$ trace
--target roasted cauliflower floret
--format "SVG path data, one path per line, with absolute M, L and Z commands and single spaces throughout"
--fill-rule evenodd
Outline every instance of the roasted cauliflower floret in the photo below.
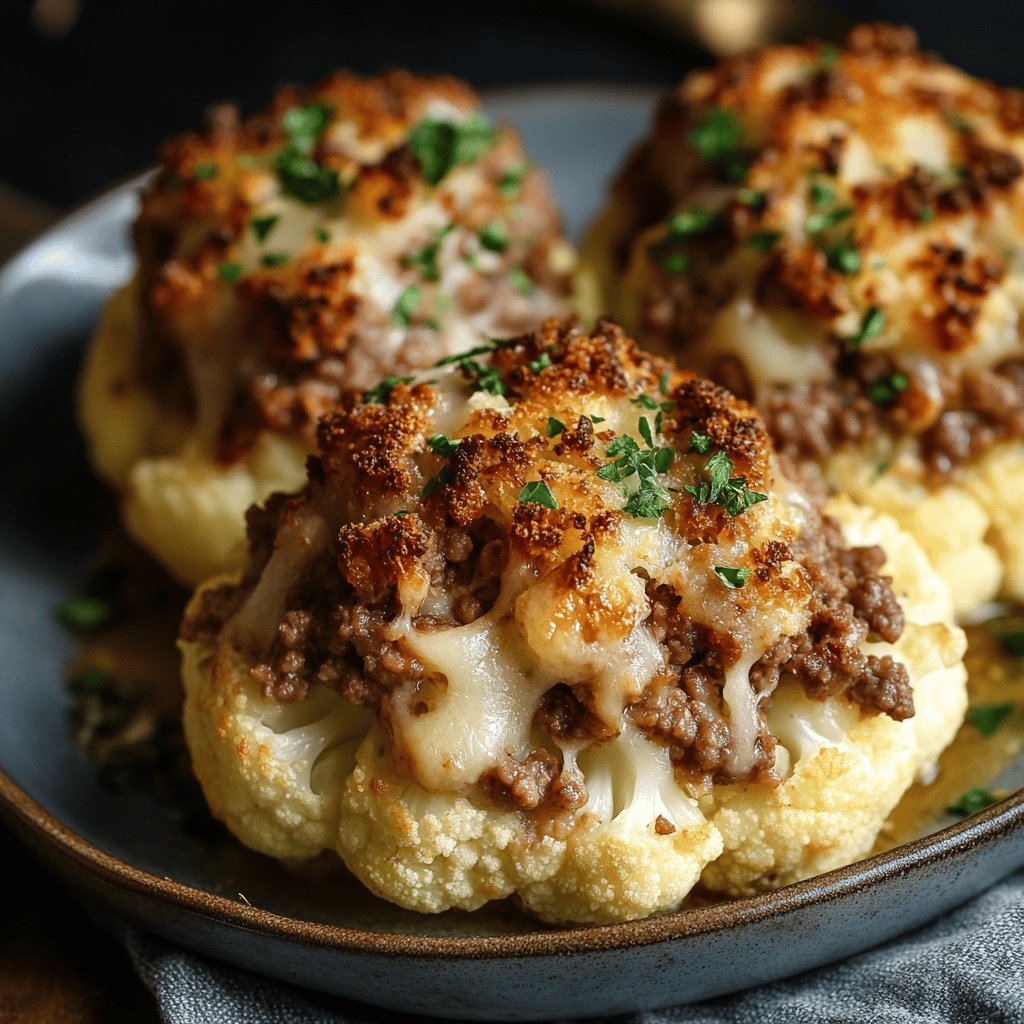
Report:
M 643 353 L 610 321 L 588 334 L 552 320 L 537 334 L 483 345 L 420 376 L 349 397 L 322 421 L 306 487 L 296 496 L 277 495 L 248 514 L 249 560 L 237 582 L 213 581 L 197 593 L 183 624 L 186 735 L 211 806 L 244 842 L 282 857 L 332 848 L 373 892 L 409 908 L 432 912 L 513 896 L 531 913 L 556 923 L 628 920 L 677 906 L 698 881 L 735 892 L 800 876 L 860 856 L 905 788 L 951 738 L 964 712 L 963 635 L 952 625 L 948 593 L 913 541 L 890 520 L 846 503 L 828 515 L 780 466 L 755 410 L 718 386 Z
M 593 230 L 586 252 L 604 286 L 605 305 L 654 350 L 673 355 L 757 404 L 781 452 L 817 465 L 832 488 L 886 511 L 917 536 L 951 586 L 959 613 L 971 612 L 996 596 L 1024 600 L 1024 340 L 1018 326 L 1024 301 L 1024 93 L 983 83 L 919 51 L 910 29 L 861 25 L 840 48 L 814 43 L 766 48 L 689 75 L 663 102 L 652 135 L 635 153 L 615 185 L 610 205 Z
M 547 315 L 568 313 L 573 257 L 542 174 L 527 158 L 514 131 L 489 125 L 471 89 L 453 80 L 393 72 L 375 79 L 338 74 L 308 90 L 284 89 L 268 111 L 241 123 L 232 107 L 217 108 L 203 134 L 182 136 L 166 145 L 159 171 L 144 189 L 134 236 L 140 265 L 133 281 L 111 300 L 87 360 L 81 387 L 80 414 L 95 465 L 124 495 L 124 518 L 129 531 L 182 579 L 191 583 L 234 568 L 244 540 L 244 511 L 276 490 L 300 488 L 318 419 L 345 387 L 369 388 L 388 375 L 403 375 L 486 339 L 536 327 Z

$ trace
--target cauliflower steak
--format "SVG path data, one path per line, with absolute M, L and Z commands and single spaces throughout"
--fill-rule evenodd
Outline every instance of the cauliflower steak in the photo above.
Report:
M 374 893 L 418 911 L 470 908 L 514 894 L 531 913 L 554 922 L 604 922 L 636 918 L 677 906 L 697 882 L 729 894 L 799 878 L 863 854 L 903 791 L 951 739 L 965 712 L 964 635 L 952 625 L 949 595 L 913 540 L 890 519 L 840 501 L 824 512 L 780 464 L 755 410 L 716 385 L 642 353 L 613 323 L 601 322 L 591 334 L 551 321 L 538 333 L 480 346 L 408 381 L 392 380 L 344 403 L 321 421 L 306 488 L 296 496 L 276 495 L 248 516 L 249 562 L 237 580 L 214 580 L 195 594 L 183 625 L 186 736 L 209 804 L 244 843 L 273 856 L 310 856 L 331 848 Z
M 1020 323 L 1024 292 L 1024 93 L 981 82 L 918 50 L 910 29 L 861 25 L 840 48 L 815 43 L 762 49 L 689 75 L 661 106 L 652 135 L 629 160 L 587 247 L 604 287 L 605 305 L 648 346 L 680 359 L 757 404 L 781 452 L 817 464 L 832 487 L 891 514 L 916 535 L 951 586 L 959 613 L 971 612 L 997 595 L 1024 600 L 1024 346 Z
M 139 266 L 133 281 L 110 302 L 86 362 L 79 411 L 96 468 L 124 494 L 123 515 L 129 531 L 183 581 L 195 583 L 238 566 L 243 550 L 245 510 L 274 491 L 301 487 L 318 417 L 332 407 L 343 387 L 369 387 L 386 375 L 404 375 L 488 337 L 533 329 L 548 315 L 567 313 L 573 260 L 543 175 L 527 158 L 514 131 L 489 125 L 471 89 L 449 78 L 423 78 L 395 71 L 374 79 L 338 74 L 308 90 L 284 89 L 267 111 L 242 122 L 232 106 L 216 107 L 204 132 L 176 138 L 165 147 L 159 171 L 145 187 L 134 234 Z

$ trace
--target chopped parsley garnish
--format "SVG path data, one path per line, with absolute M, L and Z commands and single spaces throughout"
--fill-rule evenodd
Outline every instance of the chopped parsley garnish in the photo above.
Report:
M 729 589 L 740 589 L 744 587 L 750 576 L 752 570 L 748 567 L 738 567 L 714 566 L 714 572 L 725 585 Z
M 499 371 L 496 367 L 478 362 L 474 357 L 478 355 L 487 354 L 514 343 L 508 340 L 496 340 L 489 344 L 479 346 L 462 353 L 446 357 L 436 363 L 435 368 L 455 364 L 476 390 L 482 390 L 495 395 L 502 395 L 506 393 L 507 387 Z
M 645 416 L 640 422 L 640 432 L 649 447 L 644 451 L 631 436 L 626 435 L 612 439 L 604 453 L 613 460 L 597 470 L 598 477 L 610 482 L 623 482 L 636 475 L 637 487 L 627 497 L 623 510 L 626 514 L 638 518 L 657 518 L 671 505 L 671 496 L 657 481 L 656 476 L 666 472 L 674 461 L 675 451 L 670 447 L 654 447 L 649 424 Z
M 688 452 L 696 452 L 702 454 L 707 454 L 710 450 L 711 444 L 711 440 L 708 435 L 692 430 L 690 437 Z
M 315 102 L 304 106 L 292 107 L 284 113 L 282 124 L 290 140 L 275 157 L 274 163 L 283 191 L 304 203 L 311 204 L 332 199 L 340 193 L 338 172 L 322 166 L 312 158 L 317 143 L 333 112 L 333 108 L 323 103 Z
M 978 706 L 968 710 L 967 717 L 982 736 L 991 737 L 999 728 L 1012 710 L 1014 706 L 1012 702 L 1007 702 Z
M 895 403 L 899 394 L 907 390 L 909 386 L 909 379 L 902 373 L 890 373 L 871 382 L 867 389 L 867 396 L 874 405 L 881 407 L 888 407 Z
M 409 514 L 407 509 L 403 508 L 396 510 L 393 514 L 394 517 L 403 517 Z
M 818 235 L 837 226 L 855 213 L 855 207 L 851 205 L 836 207 L 829 210 L 812 213 L 805 222 L 806 233 L 812 236 Z
M 388 376 L 373 388 L 364 393 L 363 399 L 366 404 L 382 404 L 386 402 L 395 388 L 401 384 L 409 384 L 415 382 L 415 376 Z
M 681 212 L 672 217 L 668 224 L 668 237 L 674 239 L 684 238 L 704 233 L 717 226 L 720 220 L 719 216 L 703 208 L 696 208 Z
M 254 218 L 249 222 L 254 236 L 259 243 L 265 242 L 280 220 L 280 216 L 276 214 L 272 214 L 264 217 L 258 217 Z
M 735 518 L 754 505 L 767 500 L 768 495 L 748 490 L 744 477 L 732 477 L 734 465 L 732 461 L 724 451 L 718 451 L 708 459 L 704 469 L 707 478 L 696 485 L 686 485 L 683 490 L 689 494 L 700 504 L 716 504 L 726 509 L 729 515 Z M 691 434 L 691 444 L 695 435 Z
M 438 474 L 428 480 L 421 490 L 420 494 L 421 498 L 426 499 L 442 487 L 448 485 L 452 480 L 452 474 L 449 467 L 445 466 Z
M 551 355 L 547 352 L 543 352 L 538 358 L 527 363 L 528 368 L 534 373 L 539 373 L 552 365 Z
M 219 175 L 219 167 L 216 163 L 210 162 L 203 162 L 196 165 L 193 174 L 194 179 L 200 181 L 206 181 L 214 179 Z
M 94 631 L 109 622 L 113 615 L 113 608 L 109 603 L 98 598 L 87 596 L 77 596 L 63 601 L 55 610 L 56 616 L 61 625 L 74 633 L 86 633 Z
M 279 267 L 287 263 L 289 258 L 287 254 L 280 252 L 269 252 L 263 254 L 261 258 L 262 265 L 269 268 L 274 268 Z
M 597 424 L 605 422 L 605 417 L 594 415 L 592 415 L 589 417 L 592 423 Z
M 781 236 L 781 232 L 776 230 L 763 230 L 754 233 L 749 236 L 746 243 L 749 248 L 763 252 L 770 250 Z
M 529 163 L 524 163 L 507 169 L 502 173 L 499 183 L 499 190 L 504 198 L 511 200 L 517 199 L 524 179 L 533 166 Z
M 331 234 L 325 227 L 318 227 L 315 232 L 315 236 L 319 242 L 326 244 L 331 240 Z
M 413 314 L 421 299 L 421 289 L 417 286 L 413 285 L 405 288 L 396 301 L 391 314 L 393 322 L 399 326 L 407 328 L 411 326 Z
M 736 194 L 736 199 L 740 204 L 756 210 L 761 210 L 766 206 L 767 198 L 764 192 L 760 190 L 748 188 L 740 188 Z
M 821 67 L 826 69 L 834 67 L 838 62 L 840 55 L 840 51 L 838 47 L 833 44 L 825 44 L 822 48 L 818 56 L 818 63 Z
M 428 442 L 428 446 L 431 452 L 443 458 L 448 458 L 457 450 L 461 443 L 461 440 L 454 440 L 443 434 L 437 434 L 430 438 Z
M 690 132 L 688 138 L 691 144 L 705 163 L 717 165 L 734 155 L 739 148 L 743 138 L 743 126 L 733 112 L 722 108 L 711 108 Z
M 918 218 L 919 222 L 924 223 L 930 223 L 934 221 L 936 216 L 935 209 L 931 206 L 924 206 L 919 209 Z
M 524 269 L 520 267 L 512 267 L 509 272 L 509 278 L 513 287 L 519 294 L 527 297 L 533 294 L 534 288 L 534 284 L 526 273 Z
M 242 277 L 244 272 L 242 264 L 238 262 L 226 262 L 219 265 L 218 270 L 218 276 L 222 279 L 230 283 L 235 283 Z
M 435 282 L 440 279 L 440 272 L 437 263 L 437 258 L 445 237 L 453 230 L 455 224 L 448 224 L 437 231 L 429 242 L 421 249 L 414 253 L 403 256 L 401 262 L 403 267 L 410 268 L 417 268 L 425 281 Z
M 976 787 L 967 790 L 961 796 L 957 803 L 947 808 L 949 813 L 961 816 L 968 816 L 974 814 L 996 802 L 996 797 L 986 789 Z
M 549 438 L 558 436 L 567 430 L 566 424 L 554 417 L 548 417 L 546 427 L 546 433 Z
M 474 113 L 464 122 L 457 124 L 450 121 L 428 117 L 422 120 L 411 129 L 406 143 L 419 165 L 424 181 L 433 186 L 438 185 L 454 166 L 473 162 L 497 141 L 498 133 L 480 113 Z
M 506 225 L 500 221 L 493 221 L 483 227 L 479 234 L 480 243 L 485 249 L 497 253 L 502 253 L 507 249 L 510 241 L 509 233 Z
M 520 503 L 536 502 L 550 509 L 557 509 L 557 503 L 547 484 L 543 481 L 533 481 L 526 484 L 521 491 L 518 499 Z
M 659 391 L 664 396 L 668 396 L 670 384 L 670 373 L 667 369 L 661 375 L 659 379 Z
M 1024 628 L 1009 629 L 1001 625 L 995 625 L 994 630 L 997 638 L 1001 646 L 1010 654 L 1017 657 L 1024 657 Z
M 674 252 L 666 256 L 663 261 L 664 268 L 670 273 L 676 275 L 686 273 L 689 269 L 691 265 L 691 260 L 688 254 L 680 252 Z
M 847 237 L 828 246 L 825 250 L 827 262 L 830 267 L 838 272 L 849 275 L 858 273 L 861 267 L 861 256 L 851 238 Z
M 823 183 L 815 181 L 810 184 L 809 189 L 810 198 L 814 205 L 820 207 L 827 207 L 833 204 L 836 199 L 836 193 L 831 187 Z
M 960 133 L 971 133 L 974 129 L 974 125 L 970 120 L 957 110 L 950 108 L 946 108 L 943 112 L 943 116 L 950 128 Z
M 645 393 L 630 399 L 630 403 L 651 411 L 669 411 L 673 408 L 675 403 L 672 401 L 659 402 Z
M 873 305 L 867 309 L 863 315 L 858 332 L 853 336 L 847 339 L 847 343 L 854 348 L 859 348 L 863 343 L 880 335 L 885 326 L 886 319 L 884 310 L 880 307 Z

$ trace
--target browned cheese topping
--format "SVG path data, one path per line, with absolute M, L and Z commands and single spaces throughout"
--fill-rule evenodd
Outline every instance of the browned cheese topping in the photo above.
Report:
M 881 433 L 916 439 L 925 469 L 939 479 L 1003 439 L 1024 437 L 1024 344 L 1017 326 L 1024 299 L 1024 93 L 979 81 L 918 50 L 912 30 L 868 24 L 855 29 L 840 48 L 819 43 L 761 49 L 691 74 L 662 102 L 652 136 L 635 152 L 615 187 L 613 203 L 594 239 L 608 265 L 610 304 L 648 345 L 681 358 L 759 405 L 782 453 L 818 459 L 845 444 L 864 445 Z
M 547 315 L 567 313 L 572 257 L 542 173 L 529 162 L 514 130 L 489 125 L 469 87 L 448 77 L 426 78 L 395 70 L 374 79 L 338 73 L 311 88 L 280 90 L 268 110 L 244 121 L 229 104 L 213 109 L 204 132 L 179 136 L 164 147 L 159 172 L 145 190 L 134 236 L 139 254 L 137 356 L 141 381 L 168 409 L 193 417 L 199 433 L 226 463 L 245 453 L 259 431 L 270 428 L 312 445 L 317 418 L 334 405 L 342 387 L 368 387 L 387 374 L 403 375 L 487 337 L 532 329 Z
M 764 425 L 752 408 L 717 385 L 643 353 L 611 322 L 601 322 L 591 335 L 552 320 L 538 333 L 499 343 L 361 398 L 352 396 L 321 422 L 307 487 L 295 497 L 276 496 L 249 515 L 250 561 L 240 582 L 207 591 L 183 626 L 185 637 L 233 645 L 244 655 L 268 700 L 301 701 L 314 687 L 327 687 L 376 712 L 388 730 L 395 763 L 429 791 L 460 791 L 550 816 L 578 808 L 587 799 L 575 758 L 589 747 L 629 730 L 639 730 L 669 752 L 676 769 L 699 783 L 751 779 L 773 784 L 774 743 L 763 717 L 781 677 L 794 677 L 812 698 L 841 696 L 868 714 L 913 715 L 907 669 L 892 658 L 863 653 L 864 642 L 899 639 L 904 621 L 877 547 L 848 548 L 838 527 L 779 469 Z

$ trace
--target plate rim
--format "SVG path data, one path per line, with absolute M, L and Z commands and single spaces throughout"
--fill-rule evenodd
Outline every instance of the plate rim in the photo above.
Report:
M 558 929 L 539 923 L 536 931 L 502 935 L 448 936 L 369 931 L 301 919 L 252 906 L 144 870 L 102 849 L 71 829 L 20 786 L 0 764 L 0 817 L 13 825 L 20 838 L 37 841 L 113 887 L 261 935 L 335 950 L 410 959 L 474 960 L 517 957 L 522 958 L 634 948 L 711 934 L 794 912 L 807 906 L 829 904 L 861 890 L 999 841 L 1024 828 L 1024 787 L 976 814 L 906 844 L 782 888 L 705 907 L 682 910 L 629 922 Z M 78 228 L 137 190 L 152 170 L 130 176 L 72 209 L 0 265 L 0 305 L 14 298 L 22 268 L 68 229 Z M 539 84 L 515 97 L 533 104 L 557 94 L 586 94 L 635 103 L 654 100 L 657 90 L 636 86 L 627 100 L 615 86 L 586 82 L 564 82 L 551 86 Z M 517 89 L 485 90 L 484 100 L 507 101 Z
M 536 957 L 634 948 L 715 933 L 794 912 L 808 906 L 832 903 L 869 885 L 874 886 L 1009 837 L 1015 831 L 1024 831 L 1024 787 L 982 811 L 917 840 L 779 889 L 704 907 L 685 909 L 634 921 L 558 929 L 538 923 L 538 930 L 507 935 L 443 936 L 371 931 L 300 919 L 250 905 L 143 870 L 93 844 L 50 813 L 0 768 L 0 814 L 107 884 L 228 925 L 272 937 L 345 952 L 369 953 L 395 958 L 460 960 Z

